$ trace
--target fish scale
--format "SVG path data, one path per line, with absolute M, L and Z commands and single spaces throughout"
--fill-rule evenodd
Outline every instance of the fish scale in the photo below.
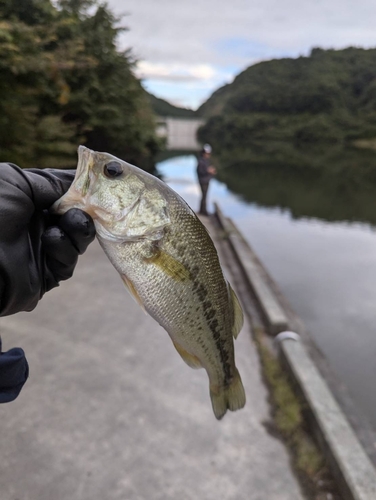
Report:
M 233 340 L 239 332 L 243 323 L 243 315 L 238 299 L 223 274 L 215 247 L 206 229 L 185 201 L 161 180 L 109 154 L 95 152 L 80 146 L 76 177 L 69 191 L 51 207 L 54 212 L 61 214 L 74 207 L 84 210 L 93 217 L 99 242 L 108 257 L 121 276 L 128 290 L 144 310 L 158 322 L 169 334 L 179 354 L 188 365 L 194 368 L 204 367 L 207 372 L 214 415 L 220 420 L 229 408 L 233 411 L 242 408 L 245 403 L 245 393 L 239 373 L 235 365 Z

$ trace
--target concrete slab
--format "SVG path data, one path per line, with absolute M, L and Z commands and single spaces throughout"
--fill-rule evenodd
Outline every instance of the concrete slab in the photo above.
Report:
M 299 486 L 291 469 L 287 452 L 282 443 L 267 433 L 264 424 L 269 418 L 267 392 L 261 380 L 259 361 L 246 323 L 236 343 L 237 364 L 245 385 L 247 404 L 243 410 L 227 414 L 220 423 L 214 419 L 209 398 L 207 377 L 203 370 L 193 370 L 186 366 L 175 351 L 167 334 L 133 302 L 125 290 L 121 280 L 104 255 L 98 244 L 94 243 L 80 260 L 74 278 L 47 294 L 35 311 L 0 319 L 4 350 L 18 345 L 25 349 L 30 363 L 30 378 L 16 402 L 0 406 L 1 431 L 0 450 L 0 472 L 1 500 L 198 500 L 302 500 Z
M 372 500 L 376 498 L 376 471 L 344 413 L 332 394 L 328 385 L 309 354 L 307 348 L 298 335 L 291 331 L 284 331 L 277 336 L 283 357 L 289 370 L 307 405 L 306 416 L 320 443 L 323 453 L 329 460 L 333 474 L 337 481 L 343 500 Z M 269 324 L 273 324 L 274 313 L 279 308 L 283 308 L 282 312 L 285 317 L 285 324 L 289 322 L 286 310 L 286 304 L 283 298 L 280 306 L 275 295 L 275 285 L 266 271 L 231 220 L 224 217 L 218 205 L 216 205 L 216 214 L 225 232 L 233 251 L 246 274 L 249 269 L 248 280 L 257 297 L 260 308 L 264 311 L 264 316 Z M 254 323 L 255 314 L 249 315 Z M 259 280 L 263 286 L 258 286 Z
M 343 498 L 351 500 L 374 500 L 376 496 L 376 472 L 370 460 L 366 454 L 343 412 L 337 403 L 324 380 L 308 354 L 303 342 L 294 340 L 285 335 L 284 337 L 280 336 L 280 348 L 307 403 L 320 433 L 320 439 L 327 456 L 330 458 L 331 464 L 339 485 L 343 493 Z

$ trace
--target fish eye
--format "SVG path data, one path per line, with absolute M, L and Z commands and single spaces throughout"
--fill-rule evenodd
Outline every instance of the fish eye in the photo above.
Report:
M 115 161 L 111 161 L 105 165 L 104 168 L 104 175 L 109 178 L 115 178 L 120 176 L 123 172 L 123 168 L 121 164 L 119 162 Z

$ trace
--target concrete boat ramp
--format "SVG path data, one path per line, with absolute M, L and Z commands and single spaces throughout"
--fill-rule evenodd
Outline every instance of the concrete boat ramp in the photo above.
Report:
M 30 377 L 17 401 L 0 406 L 1 431 L 0 450 L 0 500 L 297 500 L 305 498 L 290 464 L 289 453 L 282 442 L 268 433 L 266 423 L 271 419 L 267 390 L 263 382 L 258 355 L 251 336 L 251 328 L 247 318 L 242 331 L 235 343 L 237 364 L 245 386 L 247 401 L 245 409 L 234 413 L 229 412 L 219 423 L 212 413 L 206 373 L 186 366 L 176 352 L 166 332 L 141 310 L 127 293 L 118 275 L 95 241 L 81 258 L 73 278 L 45 296 L 35 311 L 0 319 L 3 349 L 19 346 L 25 349 L 30 365 Z M 240 295 L 242 285 L 234 274 L 223 244 L 210 220 L 206 217 L 205 222 L 214 237 L 228 278 Z M 376 496 L 358 496 L 370 500 Z

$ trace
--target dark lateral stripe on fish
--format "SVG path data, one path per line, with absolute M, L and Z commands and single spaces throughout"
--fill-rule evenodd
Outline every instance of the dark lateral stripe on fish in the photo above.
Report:
M 205 318 L 207 321 L 214 340 L 219 353 L 224 372 L 224 385 L 229 386 L 232 380 L 231 370 L 231 366 L 229 362 L 229 354 L 225 347 L 225 343 L 222 341 L 219 329 L 219 323 L 217 318 L 215 318 L 216 312 L 212 306 L 211 302 L 206 300 L 208 293 L 207 288 L 197 280 L 193 280 L 193 291 L 197 294 L 199 299 L 202 303 Z

